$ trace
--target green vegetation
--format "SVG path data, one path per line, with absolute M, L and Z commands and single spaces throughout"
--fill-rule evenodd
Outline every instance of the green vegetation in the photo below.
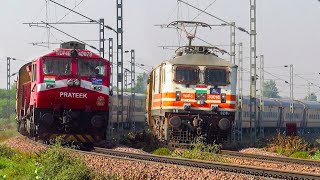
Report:
M 310 146 L 303 138 L 296 136 L 285 136 L 280 134 L 279 133 L 277 137 L 272 139 L 269 144 L 267 148 L 268 151 L 275 152 L 289 157 L 306 158 L 309 156 Z
M 295 152 L 289 156 L 292 158 L 297 158 L 308 159 L 309 157 L 309 153 L 306 151 L 298 151 L 296 152 Z
M 217 144 L 208 144 L 204 143 L 205 141 L 206 140 L 202 137 L 198 137 L 200 138 L 196 138 L 195 142 L 193 143 L 189 149 L 181 150 L 183 149 L 177 149 L 173 151 L 167 148 L 162 148 L 164 147 L 159 148 L 152 152 L 152 154 L 160 155 L 165 156 L 170 156 L 183 158 L 192 159 L 203 160 L 210 161 L 223 162 L 228 163 L 229 161 L 225 158 L 222 156 L 218 154 L 221 150 L 221 145 Z
M 8 95 L 7 94 L 7 90 L 5 89 L 0 89 L 0 128 L 3 128 L 3 125 L 7 124 L 11 124 L 9 123 L 13 121 L 8 122 L 7 117 L 8 116 L 7 111 L 7 99 Z M 11 116 L 10 117 L 15 117 L 11 115 L 15 114 L 14 113 L 15 105 L 15 99 L 16 93 L 15 88 L 15 84 L 11 86 L 11 89 L 9 93 L 10 99 L 10 112 Z M 10 118 L 11 121 L 12 118 Z
M 188 149 L 184 151 L 177 151 L 173 152 L 173 156 L 191 159 L 205 160 L 208 161 L 227 162 L 225 163 L 229 162 L 227 159 L 222 156 L 218 154 L 221 150 L 221 145 L 219 144 L 207 144 L 205 143 L 205 139 L 202 137 L 198 137 L 200 138 L 196 138 L 190 149 Z
M 29 155 L 27 155 L 14 151 L 6 146 L 0 145 L 0 179 L 36 179 L 37 175 L 35 172 L 36 168 L 36 162 L 35 158 Z
M 276 85 L 276 82 L 273 80 L 272 80 L 265 82 L 263 85 L 263 89 L 264 89 L 263 93 L 264 97 L 273 98 L 280 98 L 278 89 Z
M 311 158 L 315 160 L 320 160 L 320 150 L 316 151 L 315 153 Z
M 40 155 L 27 155 L 13 150 L 3 145 L 0 145 L 0 179 L 63 179 L 82 179 L 118 179 L 115 177 L 105 177 L 92 171 L 92 170 L 87 167 L 81 158 L 73 154 L 71 154 L 66 150 L 61 148 L 60 144 L 56 143 L 45 151 L 38 154 Z
M 10 138 L 14 137 L 18 135 L 18 132 L 12 127 L 11 129 L 7 129 L 4 131 L 0 131 L 0 142 L 2 142 Z
M 162 148 L 159 148 L 153 151 L 152 154 L 163 156 L 170 156 L 172 153 L 170 149 L 168 148 L 160 147 Z

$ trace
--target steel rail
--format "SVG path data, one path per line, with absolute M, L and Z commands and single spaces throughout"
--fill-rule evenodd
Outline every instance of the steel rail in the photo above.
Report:
M 117 151 L 101 148 L 95 148 L 94 152 L 99 154 L 118 157 L 122 158 L 126 158 L 136 160 L 141 160 L 145 161 L 163 163 L 179 165 L 199 168 L 212 169 L 226 172 L 242 174 L 256 176 L 271 178 L 288 179 L 298 179 L 303 180 L 320 179 L 320 174 L 315 174 L 302 172 L 286 171 L 282 171 L 274 169 L 261 168 L 249 166 L 229 164 L 223 163 L 203 161 L 180 158 L 167 157 L 155 155 L 145 154 L 140 154 L 124 152 Z
M 303 159 L 294 158 L 282 157 L 268 156 L 264 155 L 250 154 L 233 151 L 222 150 L 220 154 L 234 157 L 240 157 L 250 159 L 254 159 L 268 161 L 272 162 L 285 163 L 293 164 L 306 165 L 320 167 L 320 161 Z

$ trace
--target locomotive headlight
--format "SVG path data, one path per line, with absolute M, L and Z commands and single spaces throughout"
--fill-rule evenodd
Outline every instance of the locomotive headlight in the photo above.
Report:
M 213 112 L 217 112 L 219 108 L 218 105 L 219 104 L 212 104 L 211 107 Z
M 46 89 L 51 89 L 55 87 L 55 84 L 46 84 Z
M 75 79 L 74 82 L 75 87 L 76 86 L 80 86 L 80 80 L 79 79 Z
M 189 111 L 190 111 L 191 108 L 191 104 L 189 103 L 185 103 L 184 106 L 184 110 Z
M 70 78 L 67 82 L 68 87 L 69 86 L 73 86 L 74 85 L 74 81 L 71 79 Z
M 176 91 L 176 101 L 181 101 L 181 91 Z
M 102 86 L 92 86 L 92 89 L 96 91 L 102 91 Z
M 225 93 L 221 93 L 221 103 L 226 103 L 226 94 Z

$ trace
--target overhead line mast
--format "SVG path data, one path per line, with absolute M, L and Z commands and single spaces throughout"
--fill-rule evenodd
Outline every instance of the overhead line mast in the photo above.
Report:
M 123 84 L 124 86 L 123 79 L 123 52 L 123 7 L 122 0 L 117 0 L 117 98 L 118 102 L 117 117 L 117 125 L 118 123 L 117 130 L 119 130 L 121 128 L 121 131 L 123 128 L 123 109 L 124 111 L 123 104 Z M 120 126 L 121 123 L 121 127 Z
M 256 53 L 257 55 L 256 48 L 256 0 L 250 0 L 250 138 L 251 142 L 255 143 L 256 139 L 256 129 L 257 125 L 256 118 L 257 118 L 256 113 L 256 103 L 257 105 L 256 98 L 256 74 L 257 76 L 256 69 Z

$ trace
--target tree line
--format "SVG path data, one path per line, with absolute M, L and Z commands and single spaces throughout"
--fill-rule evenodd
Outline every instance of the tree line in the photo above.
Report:
M 271 98 L 281 98 L 280 94 L 279 96 L 279 91 L 276 85 L 276 82 L 274 80 L 270 80 L 266 82 L 263 85 L 263 93 L 262 93 L 264 97 Z M 317 101 L 317 97 L 315 93 L 313 92 L 311 93 L 306 95 L 303 100 L 310 101 Z

